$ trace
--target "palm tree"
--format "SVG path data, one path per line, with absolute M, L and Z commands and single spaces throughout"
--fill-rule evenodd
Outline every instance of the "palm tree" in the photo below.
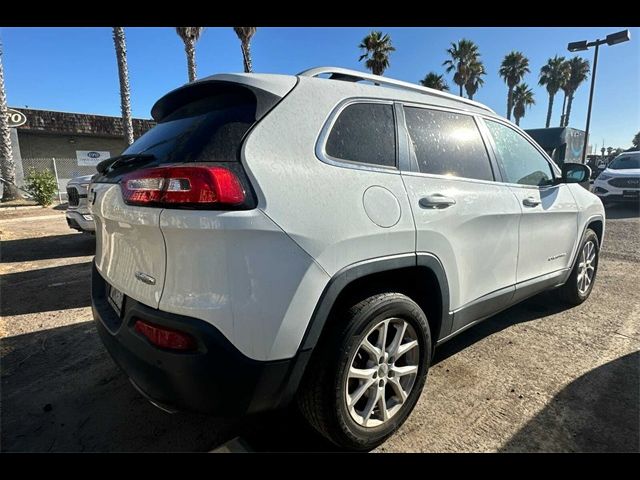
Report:
M 469 65 L 477 61 L 479 54 L 478 46 L 472 41 L 466 39 L 462 39 L 457 43 L 451 43 L 451 47 L 446 51 L 451 58 L 443 62 L 443 66 L 447 66 L 446 71 L 448 73 L 455 71 L 453 80 L 459 87 L 459 95 L 463 97 L 463 88 L 467 83 L 469 76 Z
M 507 119 L 511 120 L 511 114 L 513 107 L 513 93 L 514 89 L 523 79 L 525 74 L 530 72 L 529 67 L 529 61 L 522 52 L 516 51 L 512 51 L 504 57 L 499 70 L 499 74 L 504 80 L 508 87 L 507 110 Z
M 449 87 L 446 82 L 443 76 L 438 74 L 434 72 L 429 72 L 424 79 L 419 81 L 422 86 L 442 91 L 448 91 Z
M 481 61 L 477 60 L 469 65 L 468 73 L 468 77 L 465 85 L 465 89 L 467 93 L 469 99 L 473 99 L 474 94 L 476 93 L 480 86 L 484 85 L 484 81 L 482 78 L 482 76 L 487 74 Z
M 176 31 L 184 43 L 187 58 L 189 83 L 195 81 L 197 77 L 196 72 L 195 45 L 204 30 L 204 27 L 176 27 Z
M 2 201 L 9 201 L 19 198 L 18 190 L 15 185 L 16 168 L 13 156 L 9 125 L 8 120 L 7 102 L 4 81 L 4 75 L 2 59 L 3 49 L 0 42 L 0 176 L 9 183 L 2 182 L 3 186 L 3 190 Z
M 561 123 L 560 126 L 568 126 L 574 94 L 581 84 L 587 79 L 590 69 L 589 61 L 577 56 L 576 56 L 566 62 L 569 73 L 567 82 L 561 87 L 565 93 L 566 111 L 561 119 Z
M 515 119 L 515 123 L 519 126 L 520 119 L 525 115 L 526 108 L 527 108 L 535 104 L 534 95 L 532 90 L 525 82 L 516 86 L 513 91 L 512 102 L 513 100 L 513 114 Z
M 243 58 L 244 72 L 248 73 L 252 72 L 252 62 L 250 49 L 250 45 L 251 39 L 256 32 L 257 27 L 233 27 L 236 34 L 241 42 L 241 47 Z
M 549 101 L 546 122 L 547 129 L 550 125 L 552 113 L 554 97 L 558 90 L 564 86 L 569 76 L 569 71 L 564 57 L 560 57 L 557 55 L 547 60 L 549 61 L 541 68 L 540 72 L 539 85 L 546 86 L 546 89 L 549 95 Z
M 366 60 L 365 65 L 367 69 L 371 70 L 374 75 L 383 75 L 384 71 L 388 68 L 390 64 L 389 59 L 390 53 L 396 50 L 392 45 L 390 36 L 379 31 L 372 31 L 363 39 L 358 48 L 362 49 L 365 52 L 359 57 L 359 61 Z
M 640 131 L 637 133 L 636 133 L 632 141 L 632 144 L 635 150 L 640 150 Z M 0 73 L 0 79 L 1 77 L 1 71 Z M 2 87 L 0 84 L 0 88 L 2 88 Z
M 118 69 L 121 103 L 121 108 L 123 123 L 124 138 L 128 145 L 133 144 L 133 132 L 131 110 L 130 90 L 128 73 L 125 34 L 123 27 L 113 27 L 113 37 L 115 46 Z

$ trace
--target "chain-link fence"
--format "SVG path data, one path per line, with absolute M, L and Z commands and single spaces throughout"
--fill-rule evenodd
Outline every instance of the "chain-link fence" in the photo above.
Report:
M 78 165 L 78 160 L 75 158 L 26 158 L 22 157 L 22 163 L 25 179 L 27 178 L 32 168 L 38 171 L 48 170 L 56 177 L 58 188 L 57 199 L 62 202 L 67 200 L 66 186 L 70 179 L 80 176 L 96 174 L 96 167 L 93 165 Z

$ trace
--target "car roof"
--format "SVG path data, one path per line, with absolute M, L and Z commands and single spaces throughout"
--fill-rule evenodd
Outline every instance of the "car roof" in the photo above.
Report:
M 377 90 L 385 91 L 385 95 L 394 97 L 403 96 L 408 93 L 417 94 L 418 98 L 423 101 L 427 98 L 433 103 L 438 103 L 438 100 L 446 100 L 457 104 L 464 109 L 479 109 L 486 113 L 496 114 L 493 110 L 486 106 L 478 102 L 446 92 L 399 80 L 390 78 L 338 67 L 316 67 L 297 74 L 303 77 L 317 78 L 321 75 L 331 75 L 324 80 L 337 80 L 355 84 L 362 84 L 359 82 L 367 82 Z
M 301 72 L 297 75 L 253 73 L 221 73 L 205 77 L 184 85 L 162 97 L 152 108 L 152 114 L 155 119 L 160 116 L 158 106 L 166 99 L 181 91 L 209 83 L 236 83 L 259 89 L 281 97 L 286 95 L 300 82 L 310 82 L 315 89 L 326 89 L 338 92 L 346 98 L 353 96 L 362 96 L 438 106 L 457 109 L 470 113 L 476 113 L 501 118 L 490 108 L 478 102 L 455 95 L 415 84 L 390 78 L 338 67 L 317 67 Z M 320 75 L 331 75 L 328 79 Z

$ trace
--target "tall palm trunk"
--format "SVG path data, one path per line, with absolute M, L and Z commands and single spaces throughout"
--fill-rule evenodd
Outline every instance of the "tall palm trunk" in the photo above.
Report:
M 4 81 L 4 75 L 2 59 L 2 47 L 0 44 L 0 173 L 3 179 L 12 184 L 3 183 L 3 190 L 2 201 L 7 201 L 19 198 L 18 190 L 15 186 L 15 166 L 12 149 L 11 140 L 11 134 L 8 122 L 7 102 Z
M 132 122 L 130 91 L 127 62 L 125 33 L 123 27 L 113 27 L 113 35 L 116 53 L 120 86 L 121 108 L 123 123 L 124 138 L 128 146 L 134 142 Z
M 510 86 L 508 88 L 507 110 L 507 119 L 509 120 L 511 119 L 511 115 L 513 108 L 513 93 L 514 87 Z
M 459 96 L 462 97 L 463 97 L 463 86 L 461 83 L 459 86 Z
M 562 127 L 566 125 L 565 121 L 565 117 L 567 104 L 567 94 L 565 91 L 564 95 L 562 108 L 562 112 L 560 118 L 560 122 L 559 126 Z
M 546 121 L 546 128 L 549 128 L 551 120 L 552 112 L 553 108 L 554 96 L 556 94 L 554 94 L 549 93 L 549 100 L 547 116 Z
M 514 115 L 516 125 L 519 126 L 519 124 L 521 117 L 515 116 Z
M 572 92 L 567 98 L 567 102 L 566 111 L 564 119 L 564 126 L 568 126 L 570 117 L 573 100 L 574 96 Z
M 241 46 L 243 57 L 243 61 L 244 69 L 245 73 L 252 73 L 252 63 L 250 47 L 250 42 L 241 41 Z
M 187 60 L 188 66 L 188 70 L 189 82 L 194 82 L 197 77 L 196 70 L 195 47 L 195 42 L 192 38 L 185 41 L 185 49 Z

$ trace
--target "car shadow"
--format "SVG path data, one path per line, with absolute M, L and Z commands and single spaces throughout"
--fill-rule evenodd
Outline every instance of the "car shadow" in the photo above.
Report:
M 95 255 L 95 236 L 88 234 L 72 233 L 40 237 L 10 240 L 3 240 L 0 261 L 4 263 L 13 262 L 22 262 L 71 257 Z
M 640 203 L 613 203 L 605 205 L 605 213 L 607 219 L 620 219 L 635 218 L 640 217 Z
M 131 386 L 126 377 L 115 365 L 100 342 L 92 321 L 3 339 L 0 348 L 2 367 L 2 422 L 1 443 L 3 451 L 210 451 L 239 436 L 249 451 L 285 452 L 332 451 L 340 450 L 310 428 L 294 407 L 238 419 L 224 419 L 201 415 L 184 413 L 168 414 L 151 405 Z M 557 313 L 560 309 L 540 295 L 489 319 L 447 342 L 436 351 L 435 363 L 442 361 L 485 337 L 512 325 Z
M 559 313 L 570 308 L 561 304 L 554 296 L 553 292 L 543 292 L 503 311 L 469 328 L 436 348 L 432 364 L 432 366 L 452 356 L 483 339 L 513 325 L 538 319 Z
M 546 452 L 551 451 L 574 452 L 640 452 L 640 352 L 633 352 L 589 371 L 565 387 L 533 418 L 508 441 L 499 451 L 505 452 Z
M 2 293 L 0 297 L 0 310 L 5 317 L 30 313 L 45 312 L 90 306 L 91 261 L 73 264 L 5 274 L 0 277 L 0 289 Z
M 213 445 L 220 444 L 234 436 L 230 429 L 243 422 L 231 419 L 219 419 L 203 415 L 179 413 L 170 415 L 154 407 L 137 392 L 111 359 L 101 343 L 93 322 L 84 322 L 76 324 L 3 339 L 0 345 L 2 368 L 1 386 L 2 414 L 1 446 L 3 452 L 50 452 L 123 451 L 127 452 L 148 451 L 210 451 Z

